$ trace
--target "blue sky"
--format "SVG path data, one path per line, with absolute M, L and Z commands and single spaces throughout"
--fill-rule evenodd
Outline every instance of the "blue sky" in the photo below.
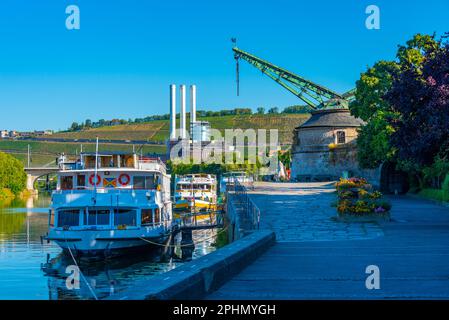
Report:
M 235 0 L 217 1 L 89 0 L 2 0 L 0 6 L 0 129 L 32 130 L 37 129 L 65 129 L 74 121 L 142 117 L 147 115 L 168 113 L 168 84 L 197 84 L 199 109 L 215 110 L 238 107 L 282 107 L 300 103 L 298 99 L 245 62 L 241 62 L 241 95 L 237 98 L 235 84 L 235 68 L 230 37 L 236 37 L 240 48 L 339 92 L 351 89 L 362 71 L 377 60 L 394 58 L 397 45 L 403 43 L 415 33 L 443 33 L 449 30 L 449 0 L 406 1 L 354 0 L 329 1 L 273 0 L 239 1 Z M 372 3 L 380 7 L 381 13 L 381 30 L 367 30 L 365 26 L 365 8 Z M 65 8 L 71 4 L 79 5 L 81 15 L 81 30 L 67 30 L 65 26 Z

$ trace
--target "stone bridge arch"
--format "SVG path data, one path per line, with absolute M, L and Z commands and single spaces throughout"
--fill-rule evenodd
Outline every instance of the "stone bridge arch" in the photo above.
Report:
M 39 168 L 38 167 L 34 168 L 25 168 L 25 171 L 27 175 L 27 181 L 26 185 L 27 189 L 28 190 L 34 193 L 38 191 L 34 188 L 36 180 L 40 178 L 40 177 L 55 173 L 59 171 L 59 168 L 49 167 L 43 167 Z

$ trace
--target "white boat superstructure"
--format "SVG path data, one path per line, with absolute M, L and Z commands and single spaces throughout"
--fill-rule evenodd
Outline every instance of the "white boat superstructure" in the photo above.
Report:
M 217 192 L 216 187 L 217 183 L 216 176 L 211 174 L 188 174 L 175 177 L 175 191 L 174 195 L 175 209 L 180 211 L 195 212 L 207 210 L 216 210 L 217 200 Z
M 76 161 L 68 162 L 63 156 L 59 163 L 60 170 L 57 174 L 58 178 L 57 188 L 52 195 L 52 201 L 49 217 L 49 231 L 47 239 L 55 242 L 65 250 L 69 249 L 81 255 L 85 254 L 90 255 L 114 253 L 119 251 L 140 248 L 155 243 L 161 243 L 167 236 L 172 224 L 172 208 L 170 196 L 170 176 L 166 174 L 165 165 L 158 159 L 123 153 L 110 152 L 108 153 L 82 153 Z
M 245 172 L 243 171 L 231 171 L 233 172 L 228 172 L 223 174 L 220 180 L 220 193 L 226 193 L 226 185 L 229 184 L 233 184 L 236 182 L 243 185 L 252 185 L 254 181 L 254 179 Z

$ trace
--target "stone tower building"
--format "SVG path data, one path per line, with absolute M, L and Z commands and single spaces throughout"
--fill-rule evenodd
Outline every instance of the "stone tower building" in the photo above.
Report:
M 364 176 L 377 186 L 379 179 L 379 170 L 365 170 L 359 168 L 357 160 L 356 139 L 358 134 L 357 130 L 364 122 L 360 119 L 353 117 L 348 109 L 326 109 L 324 110 L 314 111 L 309 119 L 294 130 L 294 140 L 292 148 L 292 157 L 291 178 L 297 181 L 324 181 L 337 180 L 338 178 L 346 175 L 351 176 Z

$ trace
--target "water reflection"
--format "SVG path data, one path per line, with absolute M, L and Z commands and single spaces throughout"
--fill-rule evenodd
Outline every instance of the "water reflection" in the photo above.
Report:
M 78 266 L 82 273 L 79 284 L 79 289 L 72 289 L 66 282 L 68 276 L 72 273 L 68 267 L 74 266 L 74 262 L 69 255 L 60 254 L 42 265 L 42 270 L 48 278 L 49 299 L 94 299 L 96 295 L 100 300 L 113 294 L 132 286 L 134 281 L 139 280 L 148 279 L 157 274 L 169 271 L 178 265 L 184 263 L 183 254 L 179 235 L 176 239 L 172 254 L 168 258 L 164 255 L 166 248 L 153 249 L 139 254 L 123 256 L 100 261 L 89 259 L 77 261 Z M 195 259 L 214 250 L 213 244 L 215 240 L 216 230 L 200 230 L 194 232 L 193 238 L 196 243 L 192 258 Z
M 74 264 L 70 257 L 62 254 L 60 249 L 55 243 L 41 243 L 40 237 L 47 232 L 49 195 L 40 195 L 26 200 L 15 200 L 0 204 L 0 299 L 92 299 L 93 295 L 85 282 L 81 280 L 79 289 L 69 290 L 66 285 L 66 281 L 70 273 L 66 273 L 67 267 Z M 166 260 L 161 260 L 161 250 L 155 250 L 134 255 L 130 255 L 105 261 L 82 261 L 79 265 L 87 281 L 97 296 L 101 299 L 130 286 L 137 280 L 147 279 L 156 274 L 170 270 L 183 262 L 180 244 L 181 240 L 178 236 L 175 243 L 174 254 Z M 214 246 L 216 230 L 199 230 L 192 233 L 195 244 L 192 258 L 195 259 L 215 250 Z

